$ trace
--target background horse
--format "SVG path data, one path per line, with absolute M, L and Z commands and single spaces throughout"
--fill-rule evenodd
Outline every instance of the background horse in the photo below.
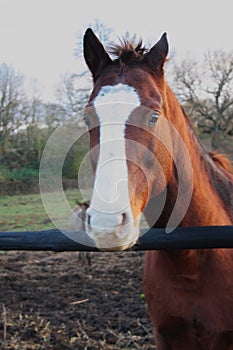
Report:
M 133 245 L 138 238 L 140 217 L 143 210 L 149 224 L 154 227 L 168 227 L 174 225 L 186 226 L 231 225 L 233 221 L 233 177 L 229 170 L 229 163 L 222 156 L 207 153 L 197 139 L 189 120 L 164 78 L 164 65 L 168 51 L 168 43 L 166 34 L 147 52 L 141 42 L 137 45 L 124 41 L 110 50 L 116 57 L 112 60 L 92 30 L 87 29 L 84 39 L 84 57 L 93 77 L 94 87 L 84 115 L 90 134 L 90 153 L 95 179 L 93 191 L 86 226 L 88 234 L 93 238 L 97 246 L 104 250 L 123 250 Z M 209 250 L 153 251 L 146 253 L 143 284 L 150 315 L 154 325 L 158 350 L 216 350 L 233 349 L 233 250 L 215 249 Z
M 73 209 L 69 218 L 69 223 L 68 230 L 73 231 L 85 231 L 86 210 L 89 206 L 89 202 L 85 202 L 77 202 L 77 204 Z M 91 252 L 80 252 L 82 251 L 78 252 L 79 258 L 79 259 L 82 263 L 83 267 L 87 262 L 90 267 L 91 265 L 91 260 L 93 253 Z

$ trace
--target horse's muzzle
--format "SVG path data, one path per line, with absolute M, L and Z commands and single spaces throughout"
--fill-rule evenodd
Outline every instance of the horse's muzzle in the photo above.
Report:
M 89 236 L 93 239 L 97 247 L 102 250 L 109 251 L 121 251 L 129 248 L 135 243 L 138 238 L 139 234 L 139 229 L 137 224 L 136 226 L 134 220 L 131 216 L 131 213 L 126 211 L 123 213 L 104 213 L 96 210 L 90 207 L 87 211 L 86 231 Z

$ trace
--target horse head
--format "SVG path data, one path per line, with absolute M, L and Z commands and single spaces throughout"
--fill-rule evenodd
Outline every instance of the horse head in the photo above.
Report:
M 168 44 L 166 32 L 161 38 L 150 50 L 146 50 L 141 43 L 135 45 L 126 41 L 110 50 L 118 57 L 112 59 L 91 29 L 87 29 L 84 38 L 84 56 L 93 78 L 93 90 L 84 112 L 84 118 L 89 130 L 90 138 L 90 156 L 95 178 L 93 191 L 90 206 L 87 210 L 87 231 L 100 249 L 115 250 L 123 250 L 133 245 L 139 237 L 139 225 L 141 215 L 151 197 L 161 194 L 166 187 L 172 172 L 172 158 L 169 151 L 171 140 L 167 112 L 167 105 L 163 67 L 168 53 Z

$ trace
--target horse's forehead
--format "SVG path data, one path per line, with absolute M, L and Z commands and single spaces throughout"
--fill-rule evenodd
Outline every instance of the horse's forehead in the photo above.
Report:
M 101 101 L 109 99 L 109 102 L 130 102 L 135 100 L 135 95 L 139 98 L 142 105 L 144 106 L 151 107 L 151 100 L 161 106 L 162 98 L 160 90 L 152 76 L 147 72 L 141 69 L 132 68 L 125 71 L 122 75 L 112 72 L 102 76 L 100 80 L 94 88 L 90 101 L 96 100 L 99 96 L 103 95 L 103 90 L 106 96 Z M 109 88 L 113 86 L 113 89 Z
M 95 99 L 95 106 L 99 105 L 114 104 L 118 103 L 121 104 L 133 104 L 138 105 L 140 101 L 140 98 L 138 93 L 135 88 L 129 85 L 120 83 L 116 85 L 107 85 L 102 87 L 99 92 Z
M 99 92 L 94 101 L 94 106 L 98 115 L 100 122 L 117 122 L 124 123 L 128 118 L 130 114 L 136 107 L 140 106 L 140 98 L 138 94 L 134 88 L 128 85 L 122 83 L 112 86 L 108 85 L 101 88 Z

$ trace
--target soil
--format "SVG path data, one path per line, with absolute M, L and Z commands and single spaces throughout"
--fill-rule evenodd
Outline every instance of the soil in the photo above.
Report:
M 72 252 L 57 253 L 47 252 L 1 252 L 0 278 L 1 282 L 0 301 L 0 349 L 25 350 L 69 350 L 142 349 L 151 350 L 156 349 L 152 326 L 148 316 L 142 288 L 142 280 L 144 252 L 103 253 L 93 253 L 90 267 L 86 258 L 84 266 L 80 258 L 80 253 Z

